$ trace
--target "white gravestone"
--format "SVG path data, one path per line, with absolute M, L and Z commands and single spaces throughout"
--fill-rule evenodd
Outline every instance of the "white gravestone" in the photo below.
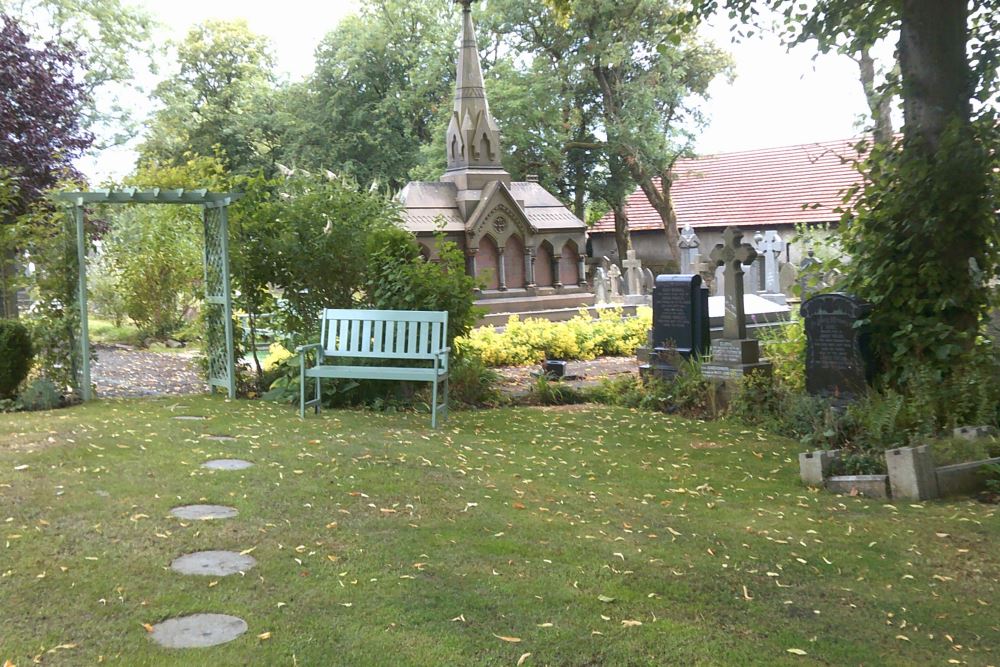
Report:
M 699 249 L 700 241 L 692 228 L 690 224 L 686 224 L 681 233 L 678 244 L 680 251 L 681 264 L 680 269 L 680 274 L 696 274 L 699 261 Z
M 764 293 L 760 295 L 767 299 L 783 305 L 787 302 L 786 295 L 781 292 L 779 270 L 779 259 L 785 248 L 785 243 L 775 230 L 766 230 L 759 248 L 764 259 Z
M 610 302 L 621 302 L 621 293 L 620 286 L 621 272 L 616 264 L 611 264 L 608 272 L 608 276 L 610 291 Z
M 608 292 L 609 288 L 607 273 L 603 267 L 595 267 L 594 282 L 595 301 L 597 305 L 604 305 L 609 303 L 609 296 Z
M 621 263 L 625 271 L 627 290 L 627 294 L 632 295 L 636 295 L 641 294 L 641 260 L 637 259 L 635 250 L 629 249 L 627 252 L 627 259 Z

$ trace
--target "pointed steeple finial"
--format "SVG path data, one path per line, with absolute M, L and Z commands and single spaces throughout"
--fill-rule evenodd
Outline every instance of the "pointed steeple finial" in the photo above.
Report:
M 472 168 L 501 169 L 500 134 L 495 121 L 490 113 L 485 91 L 471 12 L 472 0 L 456 0 L 462 7 L 462 25 L 461 44 L 457 65 L 457 74 L 453 114 L 448 128 L 446 148 L 448 170 L 454 170 Z

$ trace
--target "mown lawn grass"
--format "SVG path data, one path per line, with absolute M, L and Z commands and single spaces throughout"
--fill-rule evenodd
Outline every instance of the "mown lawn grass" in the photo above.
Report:
M 798 483 L 795 443 L 725 422 L 707 423 L 607 407 L 519 408 L 453 413 L 444 428 L 431 432 L 426 415 L 333 411 L 301 421 L 291 407 L 193 396 L 182 400 L 105 401 L 58 412 L 0 416 L 0 662 L 57 665 L 516 665 L 567 665 L 658 665 L 787 664 L 868 665 L 997 664 L 1000 660 L 1000 524 L 995 507 L 967 499 L 896 505 L 805 489 Z M 250 631 L 229 645 L 188 651 L 164 650 L 151 642 L 143 625 L 194 612 L 232 613 L 247 620 Z M 205 549 L 252 550 L 260 565 L 241 577 L 181 577 L 167 567 L 178 554 Z M 172 506 L 199 502 L 230 504 L 241 512 L 234 520 L 184 523 L 167 515 Z M 213 472 L 198 467 L 205 459 L 247 457 L 258 465 L 243 472 Z M 208 441 L 210 434 L 235 436 L 236 441 Z M 178 415 L 203 415 L 204 421 L 176 421 Z

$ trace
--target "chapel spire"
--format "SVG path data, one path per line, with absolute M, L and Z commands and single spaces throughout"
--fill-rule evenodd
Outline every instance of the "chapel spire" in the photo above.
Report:
M 495 121 L 490 113 L 485 91 L 471 12 L 471 0 L 456 0 L 462 7 L 462 25 L 461 44 L 457 65 L 457 75 L 453 113 L 449 125 L 446 138 L 447 167 L 449 172 L 469 170 L 501 170 L 500 135 Z

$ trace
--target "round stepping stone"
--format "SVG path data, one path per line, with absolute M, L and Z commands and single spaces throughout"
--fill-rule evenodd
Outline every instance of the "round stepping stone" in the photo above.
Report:
M 211 460 L 206 462 L 201 465 L 202 468 L 217 470 L 241 470 L 251 467 L 255 464 L 247 460 L 235 459 L 219 459 L 217 460 Z
M 154 625 L 150 637 L 158 644 L 167 648 L 195 648 L 219 645 L 236 639 L 248 629 L 246 622 L 237 617 L 221 614 L 194 614 L 189 616 L 170 619 Z
M 213 441 L 235 441 L 236 439 L 235 437 L 228 435 L 208 435 L 204 438 Z
M 208 419 L 209 418 L 204 416 L 188 415 L 179 415 L 172 418 L 176 420 L 187 421 L 196 421 Z
M 191 520 L 203 520 L 231 518 L 237 516 L 238 512 L 235 508 L 217 505 L 189 505 L 176 507 L 170 510 L 170 514 L 177 518 Z
M 203 551 L 180 556 L 171 563 L 171 568 L 178 573 L 188 575 L 227 576 L 247 571 L 256 565 L 256 560 L 251 556 L 229 551 Z

